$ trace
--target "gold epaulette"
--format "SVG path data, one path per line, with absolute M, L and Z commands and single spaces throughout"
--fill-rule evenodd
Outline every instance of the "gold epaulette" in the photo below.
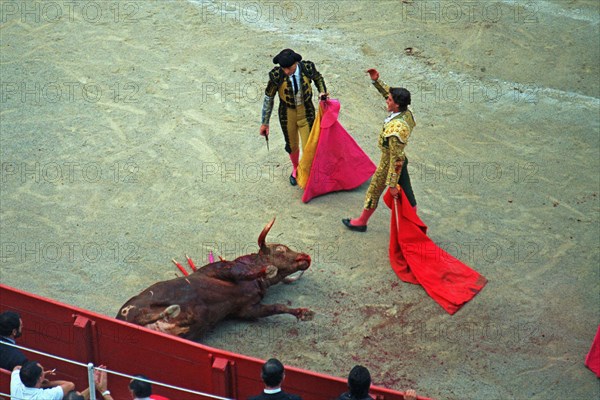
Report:
M 388 138 L 394 136 L 398 138 L 402 143 L 406 144 L 411 133 L 409 128 L 406 122 L 401 119 L 394 119 L 386 125 L 384 133 L 384 137 Z

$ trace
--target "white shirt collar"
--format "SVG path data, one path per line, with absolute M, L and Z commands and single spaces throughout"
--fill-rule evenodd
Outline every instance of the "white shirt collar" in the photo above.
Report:
M 266 394 L 273 394 L 281 392 L 281 388 L 273 389 L 266 389 L 265 387 L 264 392 Z
M 389 122 L 398 115 L 402 113 L 401 111 L 393 113 L 392 113 L 386 118 L 384 122 L 387 123 Z

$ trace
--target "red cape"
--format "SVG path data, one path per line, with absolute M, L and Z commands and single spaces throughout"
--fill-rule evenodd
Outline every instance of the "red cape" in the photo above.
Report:
M 600 324 L 599 326 L 594 339 L 590 350 L 587 356 L 584 364 L 600 378 Z
M 298 183 L 304 190 L 302 201 L 306 203 L 313 198 L 330 192 L 353 189 L 361 185 L 369 179 L 376 170 L 376 166 L 351 136 L 337 120 L 340 108 L 339 100 L 332 99 L 320 102 L 318 111 L 308 143 L 304 150 L 299 170 L 299 175 L 308 172 L 308 179 L 300 177 Z
M 402 281 L 421 285 L 429 295 L 449 313 L 453 314 L 476 295 L 487 283 L 487 279 L 436 245 L 426 234 L 427 227 L 419 218 L 402 190 L 398 191 L 402 198 L 395 201 L 388 190 L 384 196 L 384 202 L 392 209 L 389 255 L 392 268 Z

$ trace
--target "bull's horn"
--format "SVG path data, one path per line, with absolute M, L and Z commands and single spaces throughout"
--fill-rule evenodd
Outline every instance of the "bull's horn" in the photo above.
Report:
M 265 241 L 266 237 L 275 221 L 275 216 L 270 222 L 266 224 L 259 236 L 258 241 L 259 248 L 262 249 L 265 245 Z

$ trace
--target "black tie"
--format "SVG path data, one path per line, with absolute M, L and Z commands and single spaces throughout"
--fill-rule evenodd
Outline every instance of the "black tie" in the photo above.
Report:
M 295 95 L 298 91 L 298 86 L 295 75 L 290 76 L 292 77 L 292 80 L 294 92 Z

